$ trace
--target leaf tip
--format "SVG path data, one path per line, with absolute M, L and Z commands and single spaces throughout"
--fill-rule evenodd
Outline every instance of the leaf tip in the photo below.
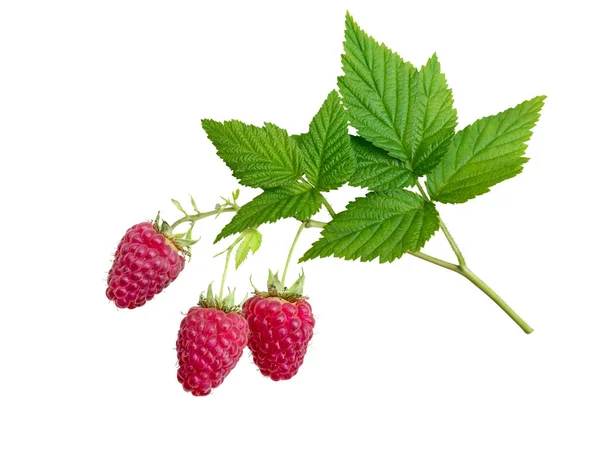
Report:
M 206 118 L 202 118 L 204 119 L 201 119 L 201 124 L 202 128 L 206 131 L 207 128 L 211 128 L 210 127 L 215 121 L 211 119 Z

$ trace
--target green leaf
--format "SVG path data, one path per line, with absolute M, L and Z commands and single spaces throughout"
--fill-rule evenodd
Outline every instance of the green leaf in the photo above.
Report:
M 340 102 L 340 98 L 336 91 L 332 91 L 328 96 L 320 109 L 311 122 L 309 132 L 298 137 L 303 154 L 304 168 L 307 178 L 319 191 L 327 191 L 336 189 L 346 183 L 354 171 L 354 158 L 350 146 L 348 131 L 348 114 Z
M 415 193 L 405 190 L 397 191 L 373 192 L 350 203 L 345 210 L 333 218 L 322 231 L 322 238 L 311 247 L 299 261 L 304 261 L 319 257 L 334 256 L 350 260 L 370 261 L 378 257 L 380 262 L 389 262 L 400 257 L 408 251 L 418 251 L 439 227 L 439 217 L 434 205 Z
M 323 198 L 317 190 L 306 183 L 295 183 L 288 186 L 269 189 L 260 194 L 251 201 L 241 207 L 229 224 L 226 225 L 217 237 L 215 242 L 225 237 L 265 223 L 271 223 L 283 218 L 294 217 L 300 220 L 307 220 L 319 210 L 323 202 Z
M 246 260 L 251 249 L 252 254 L 256 253 L 262 242 L 262 235 L 258 230 L 254 229 L 249 229 L 244 232 L 244 236 L 238 247 L 236 251 L 235 260 L 235 265 L 236 269 Z
M 350 136 L 350 142 L 355 156 L 356 164 L 356 168 L 354 173 L 350 180 L 350 185 L 354 186 L 367 188 L 372 191 L 382 191 L 399 189 L 408 186 L 413 186 L 416 182 L 417 178 L 406 166 L 406 164 L 395 158 L 391 157 L 388 153 L 372 144 L 365 139 L 357 136 Z
M 539 96 L 493 116 L 489 116 L 478 120 L 457 133 L 447 154 L 437 167 L 427 178 L 427 188 L 433 200 L 445 203 L 462 203 L 489 191 L 492 186 L 504 180 L 514 177 L 522 171 L 523 165 L 528 159 L 524 155 L 527 147 L 526 143 L 532 135 L 532 130 L 540 115 L 545 96 Z
M 360 135 L 392 156 L 405 162 L 418 176 L 432 169 L 440 160 L 447 149 L 456 124 L 456 113 L 452 106 L 452 96 L 435 55 L 429 61 L 420 71 L 384 45 L 379 43 L 360 29 L 351 16 L 347 15 L 344 47 L 345 53 L 342 57 L 344 75 L 337 80 L 344 104 L 349 111 L 351 124 L 357 129 Z
M 448 87 L 445 75 L 441 73 L 441 68 L 435 53 L 419 73 L 419 80 L 417 96 L 417 111 L 413 128 L 416 140 L 412 152 L 412 167 L 417 175 L 427 174 L 437 166 L 446 153 L 452 140 L 457 123 L 457 116 L 456 111 L 453 107 L 453 101 L 452 92 Z
M 221 123 L 207 119 L 203 119 L 202 126 L 217 149 L 217 153 L 233 172 L 234 176 L 239 179 L 241 184 L 252 187 L 269 188 L 281 186 L 292 183 L 301 177 L 303 170 L 300 150 L 295 140 L 290 137 L 286 131 L 272 124 L 267 123 L 262 127 L 247 125 L 239 121 L 234 120 Z

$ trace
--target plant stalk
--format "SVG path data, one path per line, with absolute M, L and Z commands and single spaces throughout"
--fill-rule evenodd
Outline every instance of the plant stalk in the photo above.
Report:
M 293 252 L 301 234 L 304 229 L 307 225 L 307 222 L 302 222 L 296 234 L 292 244 L 288 253 L 287 259 L 285 265 L 281 281 L 281 283 L 285 289 L 285 282 L 289 266 Z
M 459 259 L 459 265 L 451 263 L 421 252 L 407 252 L 411 255 L 459 274 L 466 278 L 488 296 L 527 334 L 533 333 L 533 329 L 489 286 L 468 268 L 457 245 L 443 224 L 442 229 Z M 306 228 L 324 228 L 328 223 L 313 220 L 309 220 L 304 224 Z M 425 193 L 419 185 L 423 197 L 427 198 Z
M 534 331 L 503 299 L 489 286 L 475 274 L 465 267 L 461 267 L 458 272 L 470 281 L 489 297 L 513 320 L 527 335 Z
M 227 275 L 230 258 L 232 252 L 234 247 L 232 246 L 227 249 L 226 255 L 226 259 L 224 269 L 222 276 L 218 300 L 219 299 L 220 302 L 223 298 L 224 289 Z
M 439 218 L 440 227 L 445 236 L 449 243 L 459 262 L 459 266 L 466 268 L 466 263 L 463 255 L 455 241 L 443 221 Z M 418 181 L 416 185 L 421 195 L 428 201 L 431 201 L 425 190 Z
M 326 200 L 324 196 L 323 197 L 323 201 L 326 208 L 328 212 L 332 218 L 336 216 L 336 213 L 330 203 Z
M 431 263 L 447 269 L 455 272 L 459 273 L 460 267 L 455 264 L 445 261 L 424 253 L 420 252 L 407 252 L 411 255 L 424 260 Z
M 189 222 L 193 223 L 199 220 L 215 215 L 217 215 L 223 212 L 235 212 L 240 208 L 231 207 L 227 207 L 229 208 L 217 209 L 212 211 L 190 215 L 184 217 L 178 220 L 171 225 L 171 230 L 173 230 L 178 226 L 184 223 Z
M 327 222 L 318 221 L 314 220 L 309 220 L 305 222 L 304 223 L 306 228 L 324 228 L 327 224 Z
M 439 219 L 441 229 L 449 243 L 458 260 L 460 268 L 467 268 L 465 260 L 463 255 L 443 221 Z
M 222 301 L 225 285 L 226 279 L 228 271 L 229 263 L 231 255 L 236 246 L 237 246 L 244 237 L 243 233 L 227 248 L 226 255 L 226 259 L 220 287 L 219 295 L 218 299 Z

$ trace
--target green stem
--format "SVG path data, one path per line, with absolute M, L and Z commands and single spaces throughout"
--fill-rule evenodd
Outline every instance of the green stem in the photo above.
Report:
M 323 228 L 328 224 L 325 222 L 313 220 L 309 220 L 305 222 L 304 223 L 306 228 Z
M 476 275 L 467 268 L 465 267 L 460 269 L 459 273 L 469 280 L 489 297 L 527 334 L 533 333 L 533 329 L 489 286 Z
M 220 302 L 223 298 L 224 289 L 227 275 L 230 257 L 233 250 L 233 246 L 227 249 L 226 258 L 224 270 L 222 276 L 220 289 L 218 298 Z
M 424 260 L 452 271 L 459 273 L 460 268 L 456 265 L 446 261 L 437 258 L 421 252 L 409 252 L 409 254 L 416 257 Z
M 443 221 L 439 218 L 440 227 L 450 245 L 458 260 L 460 267 L 465 268 L 467 267 L 464 257 L 458 246 Z M 431 201 L 426 192 L 418 181 L 416 185 L 419 191 L 424 198 L 428 201 Z
M 299 239 L 300 235 L 306 226 L 307 226 L 305 222 L 303 222 L 300 226 L 296 234 L 292 244 L 288 253 L 287 259 L 285 265 L 281 281 L 281 283 L 284 287 L 285 289 L 285 282 L 289 265 L 291 260 L 292 255 L 296 245 Z
M 332 207 L 330 203 L 326 200 L 324 196 L 323 197 L 323 202 L 328 212 L 332 218 L 336 216 L 336 212 L 335 211 Z
M 189 222 L 195 223 L 196 221 L 215 215 L 219 214 L 223 212 L 236 212 L 240 207 L 227 207 L 229 208 L 216 209 L 212 211 L 190 215 L 184 217 L 178 220 L 171 225 L 171 230 L 173 230 L 178 226 L 184 223 Z
M 527 334 L 533 333 L 533 329 L 504 301 L 494 290 L 469 269 L 465 267 L 462 267 L 420 252 L 409 253 L 414 256 L 447 269 L 457 273 L 463 276 L 476 286 L 489 297 Z
M 421 252 L 410 252 L 408 254 L 457 273 L 465 277 L 489 297 L 527 334 L 533 333 L 533 329 L 488 285 L 484 282 L 468 268 L 464 262 L 464 258 L 460 257 L 458 261 L 462 261 L 462 266 L 451 263 Z M 306 228 L 324 228 L 328 223 L 312 220 L 310 220 L 305 223 Z M 456 247 L 459 255 L 458 247 L 451 237 L 450 237 L 451 246 Z M 449 233 L 445 236 L 449 237 Z M 425 194 L 423 190 L 422 194 Z
M 244 238 L 243 232 L 227 249 L 226 253 L 226 257 L 224 269 L 222 276 L 220 289 L 218 298 L 220 302 L 223 298 L 223 296 L 225 285 L 226 279 L 228 271 L 229 263 L 231 255 L 234 249 L 240 241 Z
M 456 243 L 450 233 L 443 221 L 439 219 L 440 224 L 440 228 L 441 228 L 458 260 L 459 266 L 466 269 L 467 268 L 465 259 Z

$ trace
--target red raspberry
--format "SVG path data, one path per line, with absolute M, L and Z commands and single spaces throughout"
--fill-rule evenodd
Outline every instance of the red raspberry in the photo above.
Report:
M 248 325 L 246 321 L 239 313 L 233 312 L 226 313 L 215 308 L 207 308 L 199 306 L 193 306 L 181 322 L 176 345 L 179 367 L 177 374 L 178 381 L 182 384 L 184 390 L 196 396 L 205 396 L 221 384 L 240 359 L 248 340 Z
M 254 361 L 263 375 L 268 376 L 275 381 L 289 379 L 295 375 L 303 362 L 309 342 L 313 335 L 313 330 L 315 323 L 310 304 L 304 298 L 292 302 L 278 297 L 265 297 L 257 295 L 245 301 L 242 310 L 248 322 L 250 332 L 248 345 L 252 353 Z
M 150 222 L 143 222 L 130 228 L 122 239 L 118 246 L 113 264 L 108 275 L 108 287 L 105 293 L 109 299 L 115 302 L 117 307 L 133 309 L 146 303 L 175 280 L 184 267 L 184 258 L 173 243 L 162 234 L 158 232 Z

